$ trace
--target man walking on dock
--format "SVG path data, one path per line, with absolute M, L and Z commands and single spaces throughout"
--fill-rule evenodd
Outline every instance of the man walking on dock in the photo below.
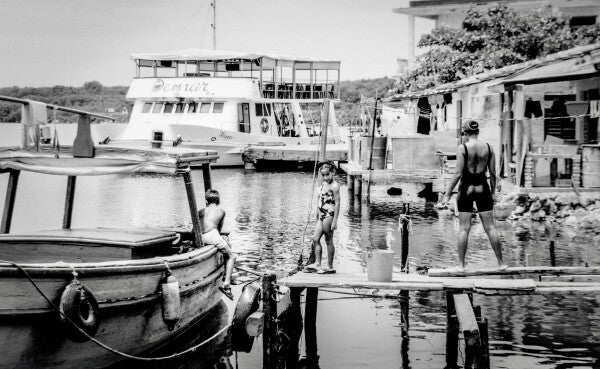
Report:
M 499 268 L 503 271 L 507 267 L 503 260 L 501 247 L 498 232 L 496 228 L 493 209 L 495 200 L 496 181 L 495 162 L 494 152 L 489 144 L 478 140 L 479 130 L 479 124 L 475 121 L 469 121 L 462 124 L 462 135 L 466 137 L 467 141 L 458 147 L 456 169 L 446 191 L 443 202 L 447 205 L 452 194 L 453 189 L 460 180 L 456 202 L 459 214 L 459 226 L 458 247 L 459 265 L 456 270 L 463 273 L 465 269 L 465 257 L 467 248 L 474 202 L 476 203 L 480 219 L 489 239 L 497 260 Z M 485 173 L 489 171 L 489 186 Z

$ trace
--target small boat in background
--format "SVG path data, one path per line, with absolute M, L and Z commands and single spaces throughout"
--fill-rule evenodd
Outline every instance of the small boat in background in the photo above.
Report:
M 48 145 L 24 147 L 0 148 L 0 172 L 9 176 L 3 215 L 0 225 L 0 362 L 0 368 L 79 368 L 106 367 L 124 358 L 103 348 L 98 343 L 128 355 L 140 355 L 158 344 L 176 336 L 218 304 L 222 295 L 218 290 L 224 270 L 223 257 L 214 245 L 203 245 L 201 238 L 202 233 L 190 170 L 191 165 L 202 166 L 205 186 L 210 187 L 210 165 L 218 158 L 216 151 L 191 150 L 178 147 L 135 149 L 110 145 L 86 147 L 85 142 L 91 142 L 89 131 L 89 114 L 80 119 L 80 127 L 88 125 L 87 133 L 79 131 L 72 147 L 62 147 L 60 152 Z M 193 227 L 191 231 L 177 229 L 101 228 L 71 229 L 71 221 L 77 176 L 125 174 L 154 173 L 183 177 Z M 19 177 L 22 171 L 68 176 L 62 228 L 24 233 L 9 233 Z

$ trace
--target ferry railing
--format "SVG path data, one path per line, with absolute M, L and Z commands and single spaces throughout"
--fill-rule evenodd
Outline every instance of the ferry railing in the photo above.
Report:
M 311 99 L 336 98 L 336 90 L 335 85 L 323 84 L 308 85 L 306 84 L 296 84 L 295 93 L 294 92 L 293 84 L 282 83 L 282 84 L 265 83 L 261 93 L 264 98 L 294 99 Z

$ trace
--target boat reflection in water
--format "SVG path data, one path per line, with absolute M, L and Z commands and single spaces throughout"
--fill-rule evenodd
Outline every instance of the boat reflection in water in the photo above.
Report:
M 190 368 L 199 369 L 227 369 L 235 367 L 231 364 L 233 360 L 230 341 L 229 330 L 227 329 L 196 349 L 177 358 L 153 362 L 130 360 L 123 361 L 109 368 L 114 369 L 148 368 L 159 369 L 163 368 L 176 369 L 186 369 Z M 198 345 L 209 339 L 227 326 L 228 322 L 228 308 L 222 300 L 214 308 L 176 337 L 165 342 L 140 356 L 147 357 L 163 357 L 179 353 Z

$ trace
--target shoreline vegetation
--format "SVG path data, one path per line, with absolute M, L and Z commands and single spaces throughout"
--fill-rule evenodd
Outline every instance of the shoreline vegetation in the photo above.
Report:
M 124 86 L 115 86 L 107 87 L 96 81 L 89 81 L 78 87 L 57 85 L 50 87 L 20 87 L 16 86 L 0 88 L 0 95 L 33 100 L 56 105 L 75 108 L 91 112 L 102 113 L 115 118 L 117 123 L 124 123 L 128 121 L 132 104 L 125 99 L 128 87 Z M 362 98 L 372 98 L 376 95 L 383 96 L 393 89 L 396 82 L 393 78 L 384 77 L 372 79 L 364 79 L 352 81 L 340 81 L 340 88 L 341 100 L 336 106 L 336 113 L 339 125 L 345 126 L 355 122 L 359 115 L 359 104 Z M 18 104 L 0 102 L 0 122 L 4 123 L 21 122 L 21 110 Z M 60 122 L 76 122 L 76 118 L 69 114 L 58 112 L 57 117 Z

